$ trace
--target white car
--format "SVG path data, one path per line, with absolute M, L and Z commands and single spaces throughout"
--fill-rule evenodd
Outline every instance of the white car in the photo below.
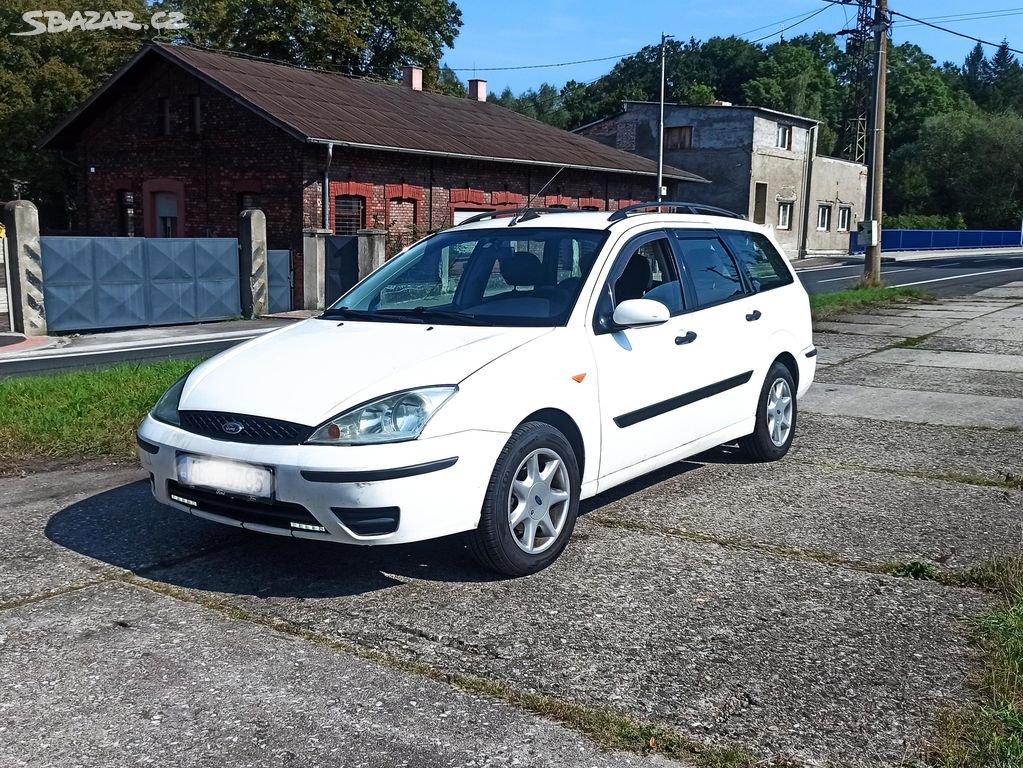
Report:
M 520 211 L 483 215 L 417 243 L 360 282 L 320 316 L 262 336 L 205 361 L 166 393 L 138 430 L 139 455 L 159 502 L 209 520 L 279 535 L 364 545 L 410 542 L 468 531 L 469 547 L 483 564 L 511 576 L 535 572 L 555 561 L 571 537 L 580 500 L 712 447 L 735 441 L 752 460 L 778 460 L 789 450 L 796 427 L 797 401 L 810 387 L 816 368 L 808 297 L 768 229 L 702 208 L 683 214 L 659 210 L 694 210 L 678 204 L 647 204 L 613 213 Z

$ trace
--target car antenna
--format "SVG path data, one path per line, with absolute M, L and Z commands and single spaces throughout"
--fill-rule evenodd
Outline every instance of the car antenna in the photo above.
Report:
M 535 194 L 531 194 L 527 200 L 526 205 L 521 214 L 513 218 L 508 226 L 513 226 L 521 221 L 535 218 L 537 214 L 533 211 L 531 216 L 531 202 L 535 199 L 547 189 L 547 188 L 567 166 L 561 166 L 554 174 Z

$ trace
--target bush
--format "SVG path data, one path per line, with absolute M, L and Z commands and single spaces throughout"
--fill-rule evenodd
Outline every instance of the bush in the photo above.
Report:
M 883 229 L 920 230 L 963 230 L 967 229 L 965 219 L 961 213 L 951 214 L 952 215 L 932 214 L 903 214 L 892 216 L 885 216 L 883 222 Z

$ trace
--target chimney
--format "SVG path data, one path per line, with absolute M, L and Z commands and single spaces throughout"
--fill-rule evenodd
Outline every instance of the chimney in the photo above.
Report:
M 487 81 L 479 79 L 470 79 L 468 82 L 468 97 L 477 101 L 485 102 L 487 99 Z
M 403 85 L 408 88 L 414 91 L 423 91 L 423 68 L 415 66 L 404 66 L 402 70 L 403 72 Z

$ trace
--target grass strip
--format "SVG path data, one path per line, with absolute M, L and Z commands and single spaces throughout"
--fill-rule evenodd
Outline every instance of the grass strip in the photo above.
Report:
M 914 288 L 872 287 L 857 287 L 852 289 L 826 293 L 810 294 L 810 306 L 815 320 L 824 320 L 840 314 L 860 311 L 894 304 L 917 303 L 928 301 L 932 298 L 928 293 Z
M 9 467 L 28 460 L 42 458 L 84 458 L 107 457 L 126 458 L 134 455 L 136 429 L 147 413 L 171 384 L 194 367 L 198 361 L 161 361 L 70 373 L 0 380 L 0 467 Z
M 993 559 L 972 574 L 979 584 L 999 591 L 1002 604 L 998 609 L 977 620 L 974 625 L 974 641 L 982 656 L 983 670 L 979 682 L 986 701 L 943 713 L 939 721 L 938 737 L 927 753 L 928 763 L 939 768 L 1013 768 L 1023 765 L 1023 557 Z

